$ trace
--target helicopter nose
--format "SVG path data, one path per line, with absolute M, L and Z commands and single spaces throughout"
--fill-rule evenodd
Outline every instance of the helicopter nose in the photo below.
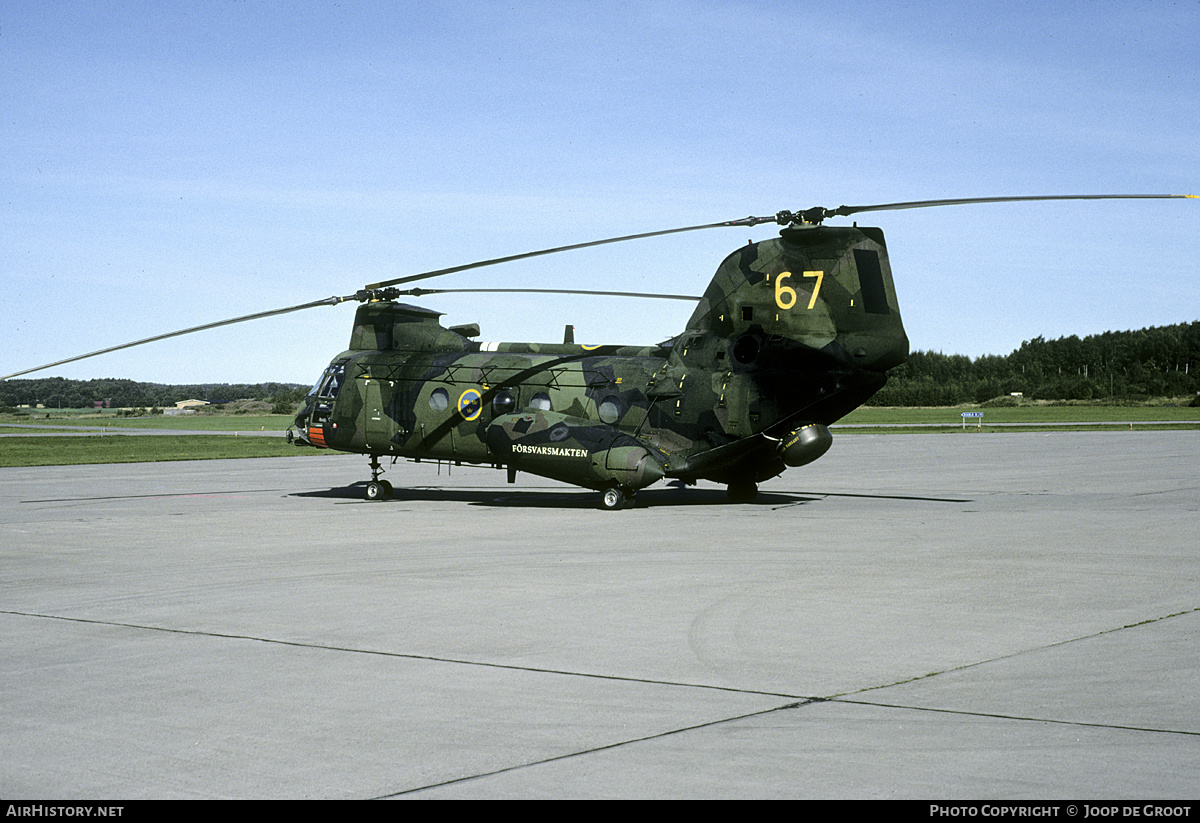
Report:
M 314 404 L 313 400 L 306 400 L 305 404 L 296 415 L 293 422 L 296 432 L 290 426 L 286 435 L 288 443 L 296 442 L 300 445 L 313 445 L 309 435 L 309 424 Z
M 306 405 L 296 416 L 293 421 L 296 428 L 302 430 L 306 429 L 311 406 Z

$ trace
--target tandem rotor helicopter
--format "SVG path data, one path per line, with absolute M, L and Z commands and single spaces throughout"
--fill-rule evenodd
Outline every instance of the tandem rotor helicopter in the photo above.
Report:
M 505 469 L 510 483 L 523 471 L 601 492 L 601 508 L 615 510 L 632 504 L 637 491 L 665 478 L 690 484 L 703 479 L 726 485 L 732 502 L 753 502 L 759 483 L 820 458 L 832 445 L 830 425 L 869 399 L 886 383 L 888 371 L 906 361 L 909 349 L 881 229 L 824 225 L 827 219 L 865 212 L 981 203 L 1066 200 L 1196 198 L 1192 195 L 1052 195 L 935 200 L 811 209 L 606 239 L 476 262 L 370 284 L 358 292 L 168 333 L 7 375 L 3 379 L 174 336 L 350 300 L 360 301 L 348 349 L 334 357 L 308 396 L 287 437 L 298 445 L 367 455 L 372 476 L 365 493 L 370 501 L 393 496 L 380 459 L 411 459 L 487 465 Z M 722 263 L 702 296 L 540 289 L 398 289 L 400 285 L 471 269 L 604 244 L 717 227 L 749 227 L 772 222 L 782 226 L 779 236 L 734 250 Z M 443 327 L 439 312 L 397 300 L 454 291 L 602 294 L 692 300 L 698 305 L 681 334 L 655 347 L 578 346 L 568 333 L 562 344 L 480 343 L 477 324 Z

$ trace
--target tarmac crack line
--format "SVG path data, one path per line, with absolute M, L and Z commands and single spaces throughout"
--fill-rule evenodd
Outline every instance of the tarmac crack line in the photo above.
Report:
M 287 492 L 287 489 L 253 489 L 247 490 L 181 492 L 86 497 L 39 499 L 18 501 L 23 504 L 58 503 L 87 503 L 103 501 L 119 500 L 160 499 L 187 497 L 206 497 L 260 493 L 270 493 Z
M 889 688 L 943 675 L 961 671 L 1020 656 L 1050 649 L 1160 622 L 1167 620 L 1200 612 L 1200 606 L 1181 611 L 1144 620 L 1118 627 L 1104 630 L 1090 634 L 1058 641 L 1041 646 L 1022 650 L 986 659 L 885 684 L 867 687 L 850 692 L 845 692 L 830 696 L 828 699 L 835 699 L 854 694 L 860 694 L 871 691 Z
M 0 609 L 0 614 L 25 617 L 184 635 L 247 641 L 300 648 L 468 666 L 498 669 L 539 674 L 545 674 L 651 685 L 666 686 L 781 698 L 799 702 L 791 706 L 822 699 L 809 696 L 708 684 L 585 672 L 443 657 L 410 653 L 348 647 L 202 630 L 175 628 L 68 616 Z
M 841 698 L 830 698 L 822 702 L 827 702 L 924 712 L 1041 723 L 1082 727 L 1097 728 L 1200 737 L 1200 731 L 1195 731 L 1124 725 L 1120 724 L 1057 719 L 1007 714 L 994 712 L 986 712 L 895 704 L 870 701 L 853 700 Z
M 1003 655 L 882 685 L 866 687 L 853 692 L 846 692 L 824 698 L 825 701 L 853 704 L 973 716 L 1089 727 L 1115 729 L 1195 736 L 1200 736 L 1198 731 L 1131 726 L 1115 724 L 1065 720 L 963 710 L 903 705 L 864 700 L 849 699 L 849 695 L 860 694 L 915 682 L 986 665 L 992 663 L 1133 629 L 1200 612 L 1200 607 L 1197 607 L 1093 633 Z
M 866 693 L 978 667 L 987 664 L 1200 612 L 1200 606 L 1122 626 L 891 683 L 824 697 L 801 696 L 758 690 L 534 667 L 447 658 L 417 654 L 345 647 L 218 632 L 174 628 L 1 609 L 0 614 L 186 635 L 249 641 L 302 648 L 517 671 L 652 685 L 669 686 L 783 698 L 791 702 L 762 710 L 716 719 L 594 747 L 381 795 L 373 799 L 387 799 L 489 777 L 703 729 L 821 703 L 835 703 L 1005 720 L 1200 737 L 1200 732 L 1048 718 L 921 706 L 912 706 L 874 701 L 850 699 L 849 695 Z
M 431 789 L 499 775 L 523 769 L 615 749 L 630 745 L 654 740 L 729 723 L 736 722 L 777 712 L 801 707 L 814 702 L 823 702 L 819 699 L 806 699 L 800 701 L 749 713 L 708 721 L 644 736 L 616 742 L 542 759 L 514 765 L 477 774 L 469 775 L 383 795 L 370 799 L 389 799 Z
M 429 789 L 456 784 L 577 757 L 761 716 L 825 701 L 826 699 L 739 688 L 641 678 L 462 660 L 415 654 L 352 648 L 208 631 L 171 628 L 104 620 L 8 610 L 0 610 L 0 614 L 148 631 L 226 639 L 241 640 L 326 651 L 335 651 L 395 658 L 502 669 L 524 672 L 586 678 L 651 685 L 690 688 L 786 699 L 788 703 L 756 711 L 716 719 L 554 756 L 381 795 L 372 799 L 385 799 L 398 797 Z

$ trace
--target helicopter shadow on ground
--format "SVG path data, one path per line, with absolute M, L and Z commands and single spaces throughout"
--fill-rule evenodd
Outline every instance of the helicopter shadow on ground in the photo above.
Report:
M 366 501 L 364 481 L 349 486 L 293 493 L 295 497 L 322 498 L 384 506 L 410 502 L 459 502 L 475 506 L 506 508 L 595 509 L 600 507 L 600 496 L 598 492 L 578 488 L 548 489 L 505 489 L 474 487 L 461 488 L 433 486 L 396 487 L 391 498 L 381 501 Z M 631 508 L 733 505 L 722 488 L 669 487 L 641 490 Z M 742 505 L 792 505 L 814 502 L 821 498 L 783 493 L 760 493 L 755 503 Z
M 348 503 L 357 503 L 384 506 L 414 502 L 459 502 L 471 505 L 518 506 L 539 506 L 549 508 L 592 508 L 598 499 L 596 495 L 577 490 L 551 491 L 540 489 L 501 491 L 492 488 L 424 486 L 396 487 L 390 498 L 372 501 L 366 499 L 366 482 L 362 481 L 343 487 L 292 493 L 292 497 L 333 499 Z
M 367 501 L 365 494 L 366 481 L 344 487 L 293 493 L 295 497 L 322 498 L 382 506 L 408 502 L 459 502 L 475 506 L 506 508 L 593 509 L 600 507 L 599 493 L 582 489 L 520 489 L 502 490 L 476 487 L 458 488 L 434 486 L 397 487 L 389 500 Z M 960 499 L 882 495 L 829 493 L 816 491 L 800 493 L 761 491 L 753 503 L 733 503 L 722 488 L 698 488 L 671 484 L 666 486 L 642 490 L 631 508 L 736 505 L 777 508 L 820 502 L 831 497 L 846 497 L 876 499 L 899 499 L 930 502 L 962 503 L 971 501 Z

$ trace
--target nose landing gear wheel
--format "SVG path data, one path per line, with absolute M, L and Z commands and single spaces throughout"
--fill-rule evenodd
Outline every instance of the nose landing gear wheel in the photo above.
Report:
M 372 454 L 370 464 L 373 479 L 367 484 L 365 496 L 368 501 L 382 500 L 390 498 L 393 493 L 393 487 L 389 481 L 379 479 L 383 471 L 380 465 L 378 455 Z

